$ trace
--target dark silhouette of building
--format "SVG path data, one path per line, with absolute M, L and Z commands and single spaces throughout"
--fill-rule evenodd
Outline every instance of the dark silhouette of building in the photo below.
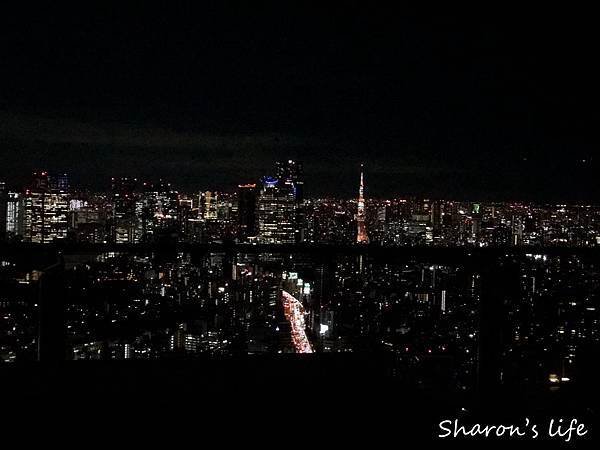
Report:
M 256 219 L 257 193 L 256 184 L 245 184 L 243 185 L 239 185 L 237 193 L 238 197 L 238 239 L 241 241 L 245 241 L 248 237 L 255 236 L 256 232 Z

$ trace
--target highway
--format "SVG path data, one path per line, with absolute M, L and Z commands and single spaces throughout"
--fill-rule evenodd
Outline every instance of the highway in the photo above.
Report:
M 291 335 L 296 353 L 314 353 L 305 331 L 304 310 L 303 304 L 286 291 L 282 289 L 282 297 L 285 316 L 291 327 Z

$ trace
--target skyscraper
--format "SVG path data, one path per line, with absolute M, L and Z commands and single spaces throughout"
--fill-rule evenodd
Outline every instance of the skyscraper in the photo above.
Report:
M 303 202 L 304 198 L 304 190 L 303 167 L 302 163 L 294 160 L 290 160 L 286 161 L 280 161 L 276 162 L 276 178 L 293 189 L 293 193 L 295 200 L 299 203 Z
M 34 173 L 31 185 L 25 192 L 23 198 L 23 220 L 24 224 L 23 237 L 26 242 L 41 243 L 50 243 L 56 240 L 67 238 L 67 217 L 69 206 L 68 192 L 57 185 L 51 185 L 47 171 Z
M 171 184 L 159 179 L 158 183 L 143 182 L 143 191 L 136 201 L 136 211 L 138 226 L 138 233 L 142 240 L 146 241 L 150 241 L 165 231 L 176 231 L 179 218 L 178 210 L 179 204 L 179 193 L 172 188 Z
M 135 192 L 137 185 L 137 179 L 125 177 L 112 178 L 112 222 L 111 233 L 113 242 L 118 243 L 135 243 L 140 241 L 141 237 L 138 223 L 143 213 L 141 202 L 137 201 L 137 196 Z
M 0 241 L 6 237 L 7 227 L 7 219 L 8 197 L 8 193 L 4 182 L 0 182 Z
M 22 234 L 22 228 L 23 200 L 21 194 L 16 192 L 9 192 L 7 202 L 6 231 L 6 236 L 10 239 Z
M 256 228 L 256 213 L 257 199 L 256 184 L 238 185 L 238 237 L 241 241 L 245 241 L 248 237 L 255 236 Z
M 357 243 L 362 243 L 364 244 L 369 243 L 369 238 L 367 232 L 365 220 L 365 211 L 364 188 L 363 165 L 361 163 L 361 170 L 359 192 L 356 220 L 357 220 Z
M 201 211 L 202 219 L 207 220 L 216 220 L 218 217 L 217 212 L 218 198 L 219 196 L 217 192 L 206 191 L 201 193 Z
M 70 188 L 69 176 L 65 172 L 61 174 L 55 175 L 49 177 L 49 182 L 51 189 L 67 192 Z
M 306 214 L 304 202 L 304 187 L 303 166 L 301 162 L 292 160 L 280 161 L 276 162 L 276 176 L 280 183 L 292 190 L 294 199 L 296 204 L 296 214 L 294 222 L 295 230 L 295 242 L 302 242 L 306 240 L 306 231 L 307 227 L 306 220 Z
M 296 217 L 296 203 L 292 186 L 272 177 L 263 177 L 257 204 L 258 236 L 258 242 L 271 244 L 294 243 L 296 240 L 296 229 L 295 225 Z

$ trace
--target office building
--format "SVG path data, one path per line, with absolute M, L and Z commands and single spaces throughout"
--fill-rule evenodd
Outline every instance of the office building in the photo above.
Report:
M 282 182 L 276 178 L 270 177 L 263 177 L 257 204 L 258 236 L 258 242 L 263 243 L 275 244 L 292 243 L 296 242 L 296 214 L 297 206 L 292 185 Z
M 67 238 L 67 216 L 69 208 L 69 199 L 68 192 L 51 183 L 47 172 L 43 171 L 34 173 L 30 187 L 26 190 L 23 196 L 23 238 L 25 242 L 40 243 L 49 243 Z

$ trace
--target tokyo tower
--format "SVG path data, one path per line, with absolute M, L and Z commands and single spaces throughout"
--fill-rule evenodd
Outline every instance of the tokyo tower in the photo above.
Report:
M 365 212 L 364 189 L 363 168 L 363 164 L 361 164 L 361 171 L 359 192 L 357 213 L 356 217 L 357 223 L 357 243 L 365 244 L 369 243 L 369 238 L 367 232 L 365 221 Z

